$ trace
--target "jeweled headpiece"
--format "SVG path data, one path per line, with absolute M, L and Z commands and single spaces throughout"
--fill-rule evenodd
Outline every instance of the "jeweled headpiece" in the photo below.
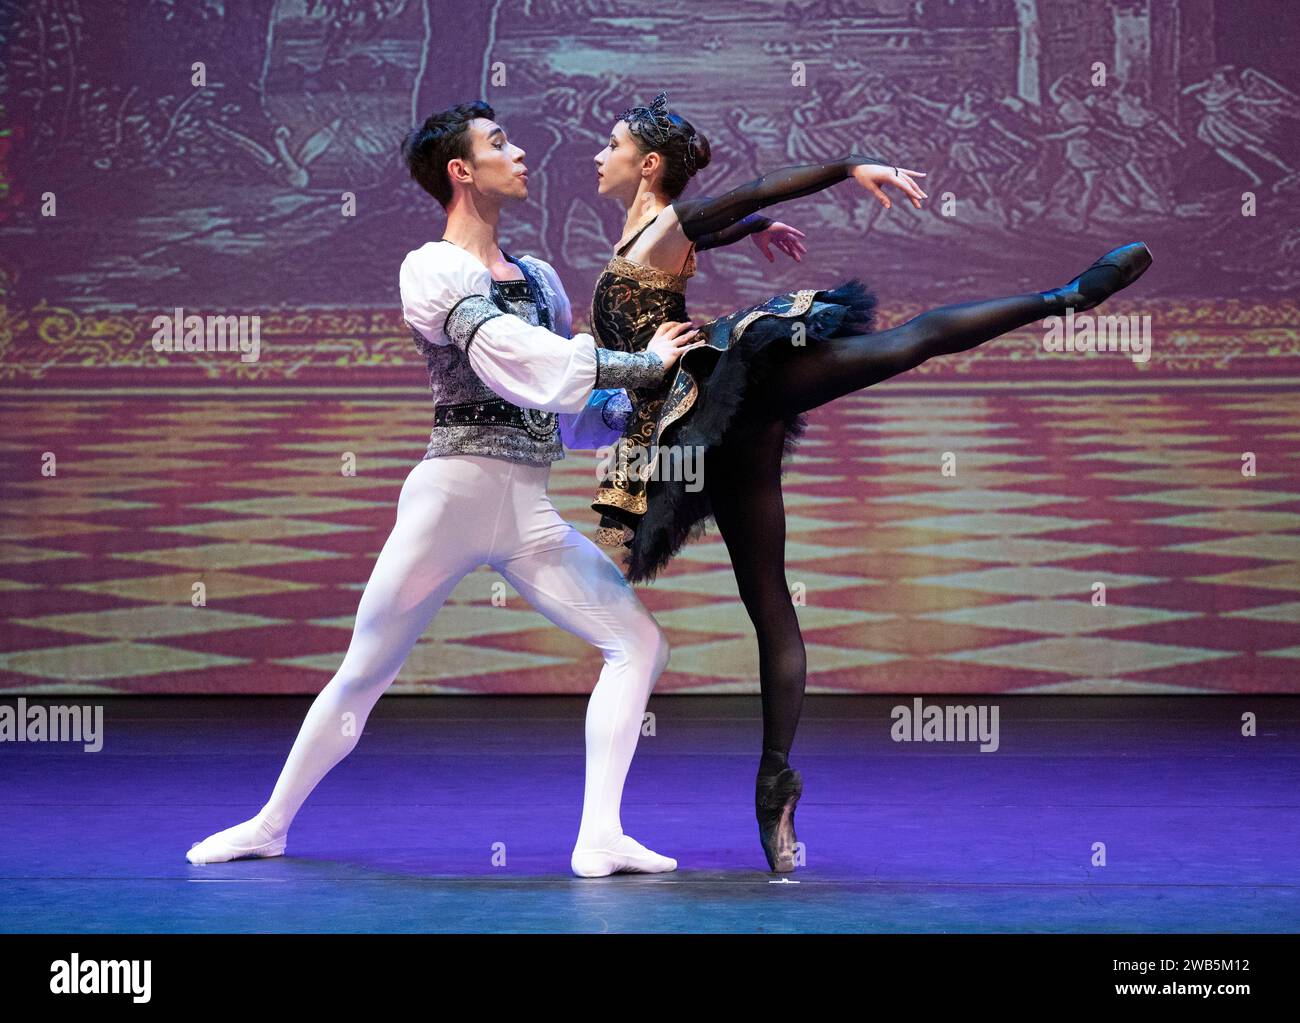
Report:
M 651 148 L 657 150 L 665 146 L 672 134 L 674 126 L 668 115 L 666 92 L 659 92 L 648 106 L 633 106 L 622 112 L 617 119 L 627 121 L 630 132 L 642 140 Z M 695 143 L 698 135 L 693 131 L 685 147 L 684 161 L 689 174 L 693 175 L 696 171 Z

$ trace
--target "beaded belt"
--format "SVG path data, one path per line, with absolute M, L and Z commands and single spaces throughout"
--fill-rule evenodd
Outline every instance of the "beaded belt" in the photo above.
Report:
M 526 430 L 534 439 L 547 440 L 553 436 L 556 425 L 556 413 L 521 408 L 503 399 L 481 402 L 473 402 L 454 404 L 439 404 L 435 407 L 434 426 L 456 426 L 482 424 L 489 424 L 510 426 Z

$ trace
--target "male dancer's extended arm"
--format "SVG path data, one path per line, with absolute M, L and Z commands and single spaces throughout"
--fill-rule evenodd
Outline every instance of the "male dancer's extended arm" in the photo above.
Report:
M 454 344 L 464 352 L 476 374 L 491 390 L 519 406 L 561 413 L 581 413 L 594 389 L 646 387 L 660 382 L 665 372 L 664 363 L 652 352 L 623 352 L 598 347 L 590 334 L 580 333 L 570 340 L 502 311 L 487 295 L 492 280 L 485 267 L 474 268 L 458 257 L 440 258 L 424 249 L 407 254 L 399 275 L 404 318 L 413 331 L 417 346 L 427 353 L 427 346 Z
M 699 250 L 701 240 L 713 234 L 738 228 L 743 219 L 770 205 L 817 192 L 849 178 L 855 167 L 864 164 L 889 164 L 881 158 L 855 155 L 822 164 L 793 166 L 772 171 L 721 196 L 679 200 L 672 202 L 686 238 L 696 242 Z M 752 227 L 735 237 L 727 237 L 728 242 L 768 226 L 755 220 Z

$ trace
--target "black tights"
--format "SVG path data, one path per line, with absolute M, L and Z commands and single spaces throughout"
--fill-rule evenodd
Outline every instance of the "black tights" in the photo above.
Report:
M 770 774 L 785 767 L 800 716 L 806 677 L 805 648 L 785 574 L 785 514 L 780 483 L 786 416 L 804 412 L 913 368 L 934 356 L 963 351 L 1055 312 L 1037 292 L 935 308 L 891 329 L 872 334 L 837 337 L 783 352 L 778 370 L 772 374 L 763 405 L 771 419 L 707 453 L 704 476 L 716 522 L 729 553 L 741 598 L 757 633 L 763 716 L 763 757 L 759 773 Z
M 1013 296 L 938 307 L 926 311 L 897 327 L 867 335 L 847 335 L 809 344 L 781 353 L 780 369 L 772 375 L 771 393 L 766 396 L 781 417 L 797 412 L 804 412 L 913 368 L 932 357 L 964 351 L 1054 313 L 1038 291 Z

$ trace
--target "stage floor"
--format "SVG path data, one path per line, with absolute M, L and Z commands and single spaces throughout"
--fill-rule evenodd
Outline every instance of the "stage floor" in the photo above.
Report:
M 1300 699 L 1288 697 L 982 697 L 945 694 L 924 701 L 999 708 L 999 749 L 982 753 L 977 742 L 894 742 L 890 710 L 914 698 L 810 696 L 792 761 L 806 776 L 797 824 L 807 863 L 782 881 L 766 871 L 753 816 L 752 789 L 759 734 L 757 697 L 667 696 L 652 700 L 654 735 L 643 735 L 624 794 L 624 830 L 681 864 L 675 874 L 579 879 L 567 867 L 580 816 L 584 697 L 384 697 L 356 750 L 325 779 L 297 816 L 284 857 L 194 867 L 183 855 L 193 842 L 256 813 L 269 794 L 311 699 L 306 697 L 104 698 L 104 748 L 93 753 L 67 742 L 1 742 L 0 931 L 27 932 L 1295 932 L 1300 929 Z M 1243 712 L 1258 716 L 1258 736 L 1241 736 Z M 1097 843 L 1104 843 L 1106 866 L 1095 865 Z

